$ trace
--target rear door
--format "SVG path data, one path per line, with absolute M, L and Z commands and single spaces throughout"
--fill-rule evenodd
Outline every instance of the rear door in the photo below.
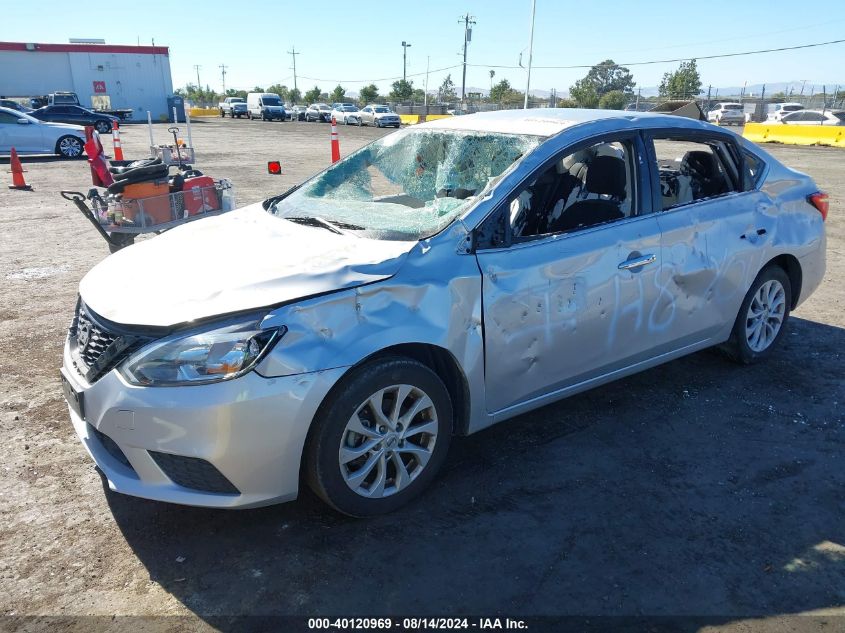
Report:
M 655 353 L 650 334 L 652 313 L 659 314 L 660 229 L 653 211 L 649 180 L 640 137 L 636 132 L 597 138 L 562 151 L 518 186 L 480 228 L 480 234 L 504 236 L 479 243 L 476 254 L 482 276 L 487 409 L 493 412 L 596 377 L 651 357 Z M 581 222 L 562 222 L 572 211 L 581 218 Z M 624 162 L 624 175 L 615 177 L 608 168 L 616 169 Z M 618 213 L 607 213 L 605 202 L 617 205 Z M 604 174 L 589 175 L 601 163 Z M 613 185 L 624 179 L 624 188 Z
M 744 296 L 763 263 L 763 249 L 774 226 L 773 204 L 768 195 L 754 189 L 749 177 L 744 176 L 745 166 L 741 151 L 728 135 L 706 132 L 679 132 L 675 130 L 649 134 L 649 146 L 658 221 L 662 231 L 661 254 L 663 269 L 660 281 L 661 295 L 671 300 L 660 317 L 663 327 L 660 333 L 663 343 L 678 348 L 703 342 L 725 331 L 726 327 L 733 324 Z

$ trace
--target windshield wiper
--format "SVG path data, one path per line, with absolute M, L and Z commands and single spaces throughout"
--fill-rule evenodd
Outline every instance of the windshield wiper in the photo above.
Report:
M 332 222 L 318 216 L 303 217 L 301 216 L 293 216 L 291 217 L 285 217 L 282 219 L 297 223 L 324 228 L 338 234 L 344 235 L 348 234 L 347 230 L 363 230 L 363 227 L 355 225 L 339 222 Z

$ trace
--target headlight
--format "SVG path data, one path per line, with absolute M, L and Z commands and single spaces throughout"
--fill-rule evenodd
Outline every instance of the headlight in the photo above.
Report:
M 170 386 L 212 383 L 236 378 L 252 370 L 285 332 L 285 328 L 260 329 L 260 319 L 247 321 L 211 330 L 162 340 L 138 351 L 127 359 L 120 368 L 120 372 L 127 381 L 134 385 L 145 386 Z

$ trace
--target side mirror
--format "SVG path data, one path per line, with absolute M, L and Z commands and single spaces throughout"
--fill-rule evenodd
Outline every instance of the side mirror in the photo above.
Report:
M 21 125 L 28 125 L 31 123 L 28 119 L 20 118 L 18 120 L 17 118 L 17 123 Z

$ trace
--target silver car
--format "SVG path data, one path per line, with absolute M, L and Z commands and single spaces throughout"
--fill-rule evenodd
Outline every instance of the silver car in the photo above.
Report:
M 399 128 L 401 124 L 401 120 L 398 114 L 390 110 L 388 106 L 384 105 L 372 104 L 364 107 L 360 112 L 360 122 L 364 125 L 372 125 L 376 127 L 394 127 Z
M 446 456 L 452 436 L 470 434 L 533 409 L 704 348 L 719 346 L 737 362 L 749 364 L 769 356 L 783 334 L 790 312 L 817 288 L 824 274 L 826 198 L 809 177 L 785 167 L 760 148 L 730 132 L 702 122 L 664 115 L 566 109 L 493 112 L 438 120 L 387 135 L 338 162 L 295 189 L 239 210 L 179 227 L 108 257 L 85 275 L 64 351 L 62 382 L 76 432 L 114 490 L 151 499 L 216 508 L 250 507 L 295 499 L 302 481 L 339 512 L 361 517 L 395 510 L 430 485 Z

